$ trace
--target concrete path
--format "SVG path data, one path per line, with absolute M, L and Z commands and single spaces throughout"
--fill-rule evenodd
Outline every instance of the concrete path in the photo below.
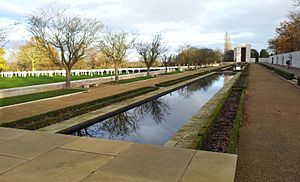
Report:
M 245 107 L 245 113 L 246 117 L 241 130 L 238 151 L 238 161 L 235 181 L 240 182 L 256 181 L 273 182 L 294 182 L 299 181 L 300 177 L 300 93 L 300 89 L 281 79 L 276 75 L 260 65 L 250 64 L 249 82 L 247 90 L 247 95 Z
M 193 74 L 200 71 L 189 71 L 173 75 L 161 75 L 157 78 L 155 78 L 139 82 L 136 82 L 128 84 L 114 84 L 112 83 L 102 84 L 98 87 L 91 89 L 91 91 L 87 93 L 84 93 L 68 96 L 61 98 L 49 100 L 40 101 L 11 107 L 7 108 L 0 108 L 0 123 L 10 122 L 15 120 L 36 115 L 54 110 L 59 109 L 78 104 L 109 96 L 132 90 L 143 87 L 149 86 L 153 86 L 158 83 L 161 82 L 174 79 L 185 76 Z M 204 68 L 203 71 L 206 70 L 213 68 Z
M 207 181 L 214 182 L 232 182 L 234 179 L 236 160 L 236 155 L 209 152 L 192 150 L 178 149 L 152 145 L 137 144 L 128 142 L 115 141 L 64 135 L 41 132 L 36 132 L 5 128 L 0 128 L 0 182 L 51 182 L 56 181 L 63 182 L 67 181 L 72 182 L 82 181 L 87 182 L 105 182 L 109 181 L 132 182 L 155 181 L 178 182 L 176 181 L 189 182 Z

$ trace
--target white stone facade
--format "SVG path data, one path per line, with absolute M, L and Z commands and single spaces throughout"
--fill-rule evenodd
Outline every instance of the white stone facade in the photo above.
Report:
M 246 62 L 250 63 L 251 62 L 255 62 L 255 59 L 251 59 L 251 45 L 249 44 L 244 44 L 237 46 L 234 50 L 234 61 L 237 62 Z M 243 56 L 243 54 L 242 54 L 243 50 L 245 51 Z
M 289 60 L 291 61 L 290 63 L 290 67 L 299 68 L 300 68 L 300 51 L 296 51 L 298 52 L 293 52 L 282 54 L 271 56 L 270 57 L 268 60 L 268 63 L 273 64 L 281 65 L 282 66 L 286 66 L 286 62 Z

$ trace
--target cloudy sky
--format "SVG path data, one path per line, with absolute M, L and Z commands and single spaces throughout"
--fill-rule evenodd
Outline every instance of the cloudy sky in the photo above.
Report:
M 12 41 L 8 44 L 9 48 L 15 47 L 29 38 L 30 34 L 26 31 L 26 16 L 38 8 L 50 6 L 67 7 L 75 13 L 87 16 L 100 18 L 104 24 L 112 29 L 129 31 L 138 33 L 142 39 L 148 39 L 157 32 L 161 32 L 164 36 L 164 40 L 172 50 L 176 50 L 180 45 L 188 44 L 216 49 L 223 49 L 224 39 L 224 35 L 227 30 L 231 35 L 233 46 L 243 43 L 250 43 L 254 48 L 259 49 L 267 47 L 266 41 L 274 36 L 274 29 L 278 26 L 281 21 L 285 20 L 289 10 L 292 8 L 292 0 L 190 0 L 83 0 L 66 0 L 62 1 L 48 0 L 0 0 L 0 25 L 18 22 L 17 31 L 8 38 Z

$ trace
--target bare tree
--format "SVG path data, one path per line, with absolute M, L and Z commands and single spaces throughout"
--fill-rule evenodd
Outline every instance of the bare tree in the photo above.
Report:
M 147 75 L 149 78 L 150 74 L 150 69 L 153 64 L 158 58 L 161 55 L 167 51 L 167 49 L 163 43 L 161 34 L 156 34 L 153 39 L 152 42 L 148 43 L 144 42 L 137 43 L 135 46 L 138 53 L 140 57 L 140 60 L 146 65 L 147 69 Z
M 11 34 L 14 30 L 14 29 L 17 24 L 18 23 L 13 23 L 15 24 L 8 25 L 1 27 L 0 28 L 0 48 L 3 48 L 7 42 L 7 38 L 9 34 Z
M 133 47 L 135 39 L 133 36 L 131 38 L 129 33 L 123 32 L 113 32 L 109 31 L 103 38 L 104 39 L 99 42 L 99 47 L 103 54 L 109 59 L 113 62 L 115 71 L 115 81 L 119 81 L 119 78 L 118 69 L 121 63 L 123 62 L 126 55 L 127 50 Z
M 161 59 L 162 59 L 162 62 L 165 67 L 165 73 L 167 73 L 168 67 L 169 67 L 171 63 L 174 59 L 173 55 L 167 56 L 168 55 L 163 55 Z
M 39 43 L 47 52 L 49 56 L 53 62 L 60 62 L 63 66 L 66 71 L 66 87 L 69 88 L 71 79 L 71 70 L 76 63 L 81 60 L 85 56 L 85 52 L 94 42 L 98 40 L 99 34 L 103 27 L 103 24 L 97 19 L 85 18 L 85 17 L 69 14 L 63 9 L 48 8 L 46 9 L 40 9 L 36 12 L 28 17 L 28 30 L 36 37 L 38 37 Z M 59 54 L 58 59 L 53 50 L 53 46 Z

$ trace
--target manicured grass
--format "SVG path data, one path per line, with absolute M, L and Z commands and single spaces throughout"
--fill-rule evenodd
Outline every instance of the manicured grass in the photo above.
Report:
M 63 90 L 58 90 L 43 92 L 31 94 L 21 95 L 23 96 L 18 96 L 3 98 L 0 99 L 0 107 L 5 106 L 21 103 L 37 100 L 54 97 L 69 94 L 84 91 L 83 89 L 61 89 Z
M 29 86 L 42 84 L 46 84 L 59 82 L 63 82 L 67 79 L 63 76 L 55 76 L 51 77 L 45 76 L 36 77 L 31 76 L 27 77 L 14 77 L 12 78 L 0 77 L 0 89 L 12 88 L 25 86 Z M 95 75 L 91 76 L 87 75 L 76 76 L 72 76 L 71 80 L 78 80 L 95 78 L 111 76 L 112 75 L 105 74 L 103 75 Z
M 144 87 L 110 96 L 91 101 L 76 105 L 71 106 L 64 108 L 37 115 L 21 119 L 7 123 L 0 124 L 1 127 L 20 128 L 20 129 L 35 130 L 54 124 L 58 123 L 71 118 L 90 112 L 104 107 L 114 103 L 120 102 L 124 100 L 128 99 L 154 91 L 158 89 L 157 87 Z
M 154 77 L 150 77 L 144 76 L 145 77 L 140 77 L 128 79 L 120 80 L 117 82 L 114 83 L 124 84 L 138 81 L 141 81 L 153 78 Z
M 180 73 L 183 73 L 181 71 L 177 70 L 176 71 L 160 74 L 163 75 L 172 75 Z

